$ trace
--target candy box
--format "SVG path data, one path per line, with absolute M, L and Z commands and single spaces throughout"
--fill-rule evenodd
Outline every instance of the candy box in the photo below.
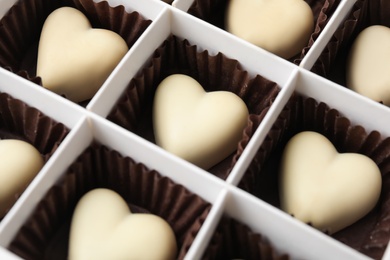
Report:
M 373 250 L 359 250 L 304 223 L 283 212 L 271 198 L 261 195 L 254 184 L 261 180 L 266 187 L 268 181 L 262 179 L 265 162 L 271 162 L 271 169 L 277 168 L 268 158 L 278 161 L 277 156 L 270 147 L 282 147 L 277 136 L 284 136 L 284 130 L 295 124 L 283 116 L 289 113 L 296 97 L 309 98 L 309 103 L 324 104 L 332 111 L 338 111 L 342 122 L 348 121 L 348 125 L 362 127 L 366 133 L 380 133 L 378 144 L 382 149 L 380 155 L 383 165 L 387 164 L 386 139 L 390 135 L 385 118 L 390 115 L 388 108 L 310 71 L 335 33 L 356 10 L 364 9 L 363 1 L 348 1 L 332 2 L 332 11 L 321 24 L 316 35 L 302 53 L 301 60 L 293 62 L 278 57 L 194 16 L 191 12 L 199 1 L 177 0 L 169 4 L 155 0 L 112 0 L 107 2 L 111 9 L 122 5 L 127 13 L 137 12 L 144 20 L 151 21 L 131 46 L 127 53 L 91 100 L 80 105 L 45 89 L 29 77 L 6 68 L 0 68 L 0 91 L 20 100 L 67 127 L 69 132 L 39 173 L 0 222 L 0 259 L 8 259 L 52 257 L 66 258 L 67 241 L 59 240 L 56 234 L 68 233 L 67 223 L 76 203 L 75 190 L 79 196 L 94 186 L 107 186 L 119 191 L 125 196 L 129 193 L 128 201 L 166 218 L 173 227 L 182 221 L 196 224 L 175 231 L 179 247 L 178 258 L 194 259 L 226 257 L 235 258 L 257 258 L 261 255 L 278 259 L 365 259 L 369 258 L 388 259 L 386 248 L 389 236 L 383 234 Z M 234 154 L 221 165 L 213 169 L 204 170 L 158 147 L 153 140 L 151 123 L 138 123 L 150 120 L 151 102 L 155 89 L 164 76 L 177 72 L 188 74 L 205 84 L 205 88 L 213 89 L 212 82 L 221 83 L 217 88 L 237 93 L 244 99 L 250 110 L 252 126 L 247 128 Z M 154 191 L 133 191 L 134 185 L 126 185 L 135 176 L 143 176 L 150 173 L 155 177 L 151 183 L 164 183 L 173 190 L 180 190 L 194 201 L 184 210 L 189 216 L 179 211 L 176 219 L 164 211 L 168 199 L 162 196 L 151 206 L 140 198 Z M 90 149 L 95 152 L 96 146 L 104 148 L 102 153 L 113 161 L 129 161 L 137 166 L 135 171 L 122 170 L 112 163 L 102 166 L 98 160 L 87 160 Z M 77 166 L 91 174 L 89 181 L 75 177 L 83 189 L 66 181 Z M 4 17 L 19 1 L 7 0 L 0 6 L 0 14 Z M 59 217 L 55 206 L 50 201 L 66 201 L 64 208 L 68 218 Z M 314 124 L 309 113 L 306 118 L 310 129 L 324 130 L 310 125 L 322 123 L 321 104 Z M 223 243 L 236 243 L 237 251 L 221 252 Z M 119 172 L 125 176 L 119 187 L 111 183 Z M 382 233 L 386 233 L 386 218 L 381 216 Z M 94 177 L 88 167 L 102 167 Z M 90 1 L 73 0 L 73 4 L 77 7 Z M 234 236 L 246 238 L 247 244 L 235 240 Z M 382 186 L 384 199 L 388 188 L 385 181 Z M 344 135 L 338 134 L 336 126 L 336 140 L 344 140 Z M 59 254 L 49 245 L 55 244 L 61 249 Z M 62 190 L 61 200 L 54 195 L 58 189 Z M 184 204 L 177 198 L 171 207 Z M 138 101 L 133 92 L 138 89 L 141 93 Z M 244 87 L 249 88 L 247 96 Z M 130 115 L 128 120 L 123 115 Z M 386 173 L 385 166 L 381 170 Z

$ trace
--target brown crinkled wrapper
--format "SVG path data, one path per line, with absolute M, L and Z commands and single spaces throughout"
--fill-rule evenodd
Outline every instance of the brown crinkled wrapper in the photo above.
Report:
M 389 14 L 390 6 L 390 2 L 385 0 L 377 0 L 373 1 L 367 1 L 368 6 L 369 10 L 368 12 L 369 18 L 370 23 L 375 24 L 380 24 L 385 26 L 390 27 L 390 21 Z
M 149 20 L 145 20 L 138 12 L 126 13 L 124 6 L 110 7 L 108 2 L 104 1 L 97 3 L 91 0 L 21 0 L 16 2 L 0 21 L 0 66 L 7 69 L 16 74 L 32 81 L 37 84 L 42 85 L 41 79 L 36 74 L 36 69 L 38 46 L 41 31 L 44 23 L 48 15 L 57 8 L 68 6 L 75 8 L 83 12 L 89 20 L 93 28 L 101 28 L 110 30 L 119 34 L 126 42 L 129 49 L 152 22 Z
M 89 191 L 96 188 L 109 188 L 120 194 L 128 202 L 131 209 L 136 212 L 148 212 L 160 216 L 168 222 L 174 231 L 178 246 L 177 259 L 183 259 L 205 219 L 210 209 L 211 205 L 182 186 L 175 183 L 166 177 L 161 176 L 157 171 L 147 169 L 142 163 L 135 163 L 130 157 L 123 157 L 117 152 L 95 143 L 85 150 L 73 164 L 56 185 L 51 188 L 37 206 L 35 210 L 19 231 L 9 246 L 9 250 L 26 259 L 67 259 L 69 233 L 72 214 L 77 203 L 82 196 Z
M 111 121 L 133 132 L 154 143 L 152 116 L 153 99 L 155 90 L 160 82 L 169 75 L 179 73 L 189 75 L 198 81 L 206 91 L 215 91 L 219 90 L 230 91 L 238 95 L 247 105 L 250 115 L 248 119 L 248 124 L 243 133 L 243 140 L 237 151 L 213 167 L 208 171 L 223 179 L 226 179 L 237 158 L 241 155 L 242 151 L 264 116 L 267 109 L 273 102 L 280 90 L 276 83 L 270 81 L 258 75 L 254 78 L 250 78 L 247 72 L 243 70 L 237 60 L 230 59 L 221 53 L 211 57 L 207 51 L 197 52 L 197 46 L 190 44 L 187 40 L 183 40 L 172 35 L 155 51 L 147 66 L 143 68 L 137 76 L 131 80 L 125 92 L 107 117 Z
M 45 163 L 49 159 L 56 150 L 69 131 L 64 125 L 48 117 L 35 108 L 29 106 L 20 100 L 16 99 L 5 93 L 0 93 L 0 139 L 16 139 L 25 141 L 33 145 L 40 153 Z M 15 194 L 17 199 L 21 194 Z
M 303 131 L 315 131 L 327 137 L 340 153 L 359 153 L 370 157 L 379 166 L 382 176 L 382 189 L 380 198 L 374 209 L 359 221 L 331 236 L 336 239 L 372 258 L 378 259 L 382 257 L 390 238 L 390 147 L 390 137 L 384 138 L 376 131 L 367 133 L 361 125 L 352 125 L 350 121 L 334 109 L 329 108 L 325 103 L 319 103 L 313 99 L 295 95 L 290 100 L 276 121 L 242 179 L 240 186 L 254 195 L 276 207 L 280 207 L 278 180 L 278 174 L 281 155 L 288 140 L 296 134 Z
M 256 259 L 279 260 L 288 260 L 290 256 L 280 254 L 275 250 L 268 240 L 265 239 L 262 235 L 255 233 L 247 226 L 233 219 L 227 217 L 223 217 L 220 222 L 202 258 L 203 260 L 220 259 Z
M 313 12 L 314 19 L 315 25 L 314 30 L 311 35 L 306 47 L 300 53 L 293 57 L 289 59 L 292 63 L 299 64 L 305 56 L 327 23 L 339 4 L 341 0 L 305 0 L 311 8 Z M 222 29 L 226 30 L 225 25 L 225 14 L 228 3 L 228 0 L 195 0 L 190 8 L 189 7 L 188 13 L 193 15 L 214 25 Z

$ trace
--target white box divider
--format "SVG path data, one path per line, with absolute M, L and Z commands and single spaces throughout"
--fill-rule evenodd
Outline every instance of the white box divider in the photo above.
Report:
M 153 21 L 150 25 L 128 52 L 87 106 L 82 107 L 0 67 L 0 92 L 4 92 L 41 111 L 48 116 L 68 127 L 70 131 L 53 155 L 0 223 L 0 259 L 21 259 L 6 248 L 47 191 L 58 181 L 68 168 L 91 143 L 96 141 L 134 160 L 182 185 L 212 205 L 211 210 L 186 255 L 186 259 L 201 259 L 222 217 L 230 217 L 246 225 L 270 241 L 273 247 L 295 259 L 369 259 L 366 256 L 297 220 L 287 214 L 237 187 L 247 168 L 282 110 L 294 92 L 311 97 L 336 109 L 355 124 L 363 125 L 367 131 L 380 130 L 383 135 L 390 136 L 390 123 L 384 119 L 390 116 L 389 108 L 363 97 L 356 93 L 310 72 L 311 68 L 336 30 L 348 14 L 357 0 L 342 0 L 338 6 L 331 19 L 299 66 L 293 64 L 187 13 L 194 0 L 174 0 L 171 6 L 159 0 L 107 0 L 111 6 L 124 5 L 127 11 L 137 11 L 145 18 Z M 181 39 L 187 39 L 191 45 L 197 45 L 198 51 L 207 50 L 211 56 L 221 53 L 232 59 L 236 59 L 242 68 L 248 72 L 250 76 L 260 75 L 279 84 L 280 91 L 264 119 L 255 132 L 227 179 L 223 180 L 166 151 L 154 144 L 131 132 L 107 120 L 107 116 L 130 82 L 145 65 L 153 53 L 171 34 Z M 18 0 L 0 0 L 0 18 Z M 382 259 L 390 260 L 390 254 L 388 249 Z

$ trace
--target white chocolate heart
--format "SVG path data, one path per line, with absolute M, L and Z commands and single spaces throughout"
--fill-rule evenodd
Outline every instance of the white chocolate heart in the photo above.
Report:
M 0 218 L 4 216 L 9 208 L 10 209 L 15 202 L 18 195 L 22 193 L 27 186 L 37 174 L 43 166 L 44 162 L 42 157 L 35 147 L 28 143 L 20 140 L 8 139 L 0 140 L 0 168 L 1 166 L 0 175 Z
M 38 51 L 37 70 L 37 76 L 41 76 L 43 86 L 48 89 L 59 94 L 64 95 L 69 99 L 75 102 L 80 102 L 92 98 L 128 50 L 126 42 L 116 33 L 105 29 L 93 29 L 85 15 L 76 9 L 68 7 L 62 7 L 52 12 L 45 21 L 40 38 Z
M 379 198 L 381 190 L 381 174 L 376 164 L 368 157 L 360 154 L 352 153 L 339 154 L 326 137 L 314 132 L 302 132 L 291 138 L 284 150 L 281 164 L 280 187 L 280 196 L 282 209 L 296 218 L 306 223 L 311 223 L 315 228 L 332 234 L 352 224 L 367 214 L 375 205 Z
M 206 93 L 200 84 L 195 80 L 187 75 L 175 74 L 164 79 L 157 88 L 154 99 L 153 116 L 154 132 L 157 145 L 178 156 L 202 168 L 207 169 L 219 162 L 236 150 L 238 143 L 242 137 L 242 132 L 246 125 L 248 116 L 248 110 L 244 102 L 238 96 L 231 92 L 225 91 L 218 91 Z
M 314 20 L 312 11 L 309 5 L 303 0 L 230 0 L 228 6 L 226 16 L 226 22 L 227 31 L 243 39 L 269 51 L 283 58 L 290 58 L 299 53 L 308 43 L 309 39 L 314 27 Z
M 390 65 L 390 29 L 384 26 L 376 25 L 367 28 L 360 33 L 354 42 L 350 52 L 347 67 L 346 83 L 349 88 L 363 95 L 376 101 L 381 101 L 386 105 L 390 106 L 390 75 L 389 71 Z
M 131 214 L 128 206 L 124 200 L 118 194 L 111 190 L 102 188 L 98 188 L 91 191 L 84 195 L 80 200 L 77 205 L 72 219 L 69 242 L 69 260 L 122 259 L 175 259 L 177 248 L 175 235 L 167 222 L 158 216 L 150 214 Z

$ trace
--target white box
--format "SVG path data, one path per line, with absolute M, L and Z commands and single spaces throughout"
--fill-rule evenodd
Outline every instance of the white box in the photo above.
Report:
M 0 223 L 0 259 L 19 259 L 6 248 L 49 188 L 54 185 L 81 152 L 95 140 L 118 152 L 124 156 L 128 156 L 180 184 L 212 205 L 209 213 L 186 256 L 187 259 L 200 259 L 208 245 L 213 234 L 222 216 L 229 216 L 246 225 L 266 238 L 280 254 L 287 254 L 293 259 L 366 259 L 366 256 L 322 233 L 294 219 L 277 208 L 237 187 L 247 168 L 289 99 L 295 92 L 315 99 L 337 110 L 355 125 L 362 125 L 367 132 L 377 130 L 385 137 L 390 136 L 389 123 L 383 119 L 390 115 L 389 108 L 361 96 L 341 86 L 314 74 L 309 71 L 334 33 L 353 7 L 355 0 L 342 0 L 331 19 L 299 66 L 269 53 L 187 13 L 194 0 L 175 0 L 171 6 L 156 0 L 107 0 L 111 6 L 124 5 L 127 12 L 136 11 L 146 18 L 152 20 L 151 24 L 132 47 L 98 92 L 84 108 L 42 88 L 38 87 L 33 83 L 1 68 L 0 73 L 0 92 L 4 92 L 36 108 L 69 128 L 70 132 L 55 153 Z M 171 34 L 189 41 L 191 45 L 197 45 L 198 51 L 207 50 L 211 56 L 220 52 L 232 59 L 237 60 L 250 77 L 260 75 L 278 84 L 280 91 L 275 100 L 226 180 L 221 179 L 165 151 L 154 144 L 106 119 L 131 80 L 136 76 L 149 60 L 152 54 Z M 4 15 L 17 0 L 1 0 L 0 15 Z M 386 252 L 382 259 L 390 259 Z

